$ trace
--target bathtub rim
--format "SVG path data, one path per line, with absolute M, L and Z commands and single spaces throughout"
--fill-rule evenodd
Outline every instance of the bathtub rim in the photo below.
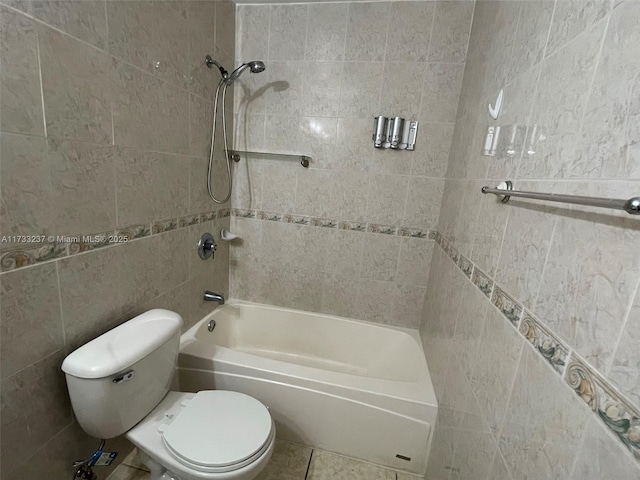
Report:
M 379 395 L 430 408 L 437 408 L 438 404 L 420 336 L 417 330 L 327 314 L 264 304 L 236 299 L 229 299 L 224 306 L 216 308 L 197 322 L 181 335 L 178 369 L 207 369 L 212 367 L 214 360 L 229 365 L 252 368 L 262 372 L 272 379 L 285 376 L 305 382 L 310 379 L 315 382 L 334 388 L 344 388 L 366 394 Z M 369 328 L 399 331 L 411 337 L 417 348 L 424 368 L 417 381 L 403 381 L 388 379 L 382 379 L 335 371 L 268 358 L 203 341 L 197 338 L 196 334 L 206 326 L 210 319 L 226 305 L 248 305 L 278 311 L 291 312 L 330 318 L 334 320 L 356 324 Z M 202 366 L 206 360 L 211 360 L 211 366 Z M 377 384 L 378 390 L 371 388 L 371 384 Z M 198 363 L 194 358 L 203 360 Z

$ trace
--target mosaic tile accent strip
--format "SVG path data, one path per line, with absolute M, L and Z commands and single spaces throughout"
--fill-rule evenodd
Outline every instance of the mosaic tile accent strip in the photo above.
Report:
M 565 344 L 554 334 L 540 322 L 529 312 L 525 310 L 522 316 L 519 328 L 520 332 L 552 366 L 558 373 L 562 375 L 567 364 L 570 351 L 569 347 Z
M 472 278 L 471 279 L 474 284 L 489 298 L 490 298 L 494 282 L 476 266 L 473 270 Z
M 339 229 L 353 231 L 358 231 L 362 232 L 366 231 L 367 227 L 366 223 L 348 222 L 339 222 L 338 227 Z
M 415 229 L 408 228 L 404 227 L 398 227 L 397 235 L 406 237 L 421 238 L 428 238 L 432 231 L 431 230 Z M 433 237 L 429 239 L 434 239 Z
M 230 215 L 240 218 L 254 218 L 258 220 L 274 221 L 319 227 L 331 228 L 335 228 L 343 230 L 365 232 L 388 235 L 427 239 L 432 240 L 438 240 L 438 232 L 435 230 L 431 230 L 408 227 L 395 225 L 396 226 L 382 225 L 369 223 L 344 221 L 329 218 L 311 217 L 302 215 L 286 214 L 256 210 L 232 209 Z M 457 251 L 454 248 L 451 252 L 457 260 Z M 221 214 L 222 210 L 218 212 L 218 218 L 221 218 Z
M 367 228 L 367 232 L 380 234 L 391 235 L 396 235 L 397 230 L 397 226 L 388 226 L 373 224 L 368 224 Z
M 640 460 L 640 411 L 623 397 L 585 362 L 573 353 L 565 374 L 565 381 L 576 393 L 599 417 L 604 423 L 622 442 L 630 451 L 639 462 Z
M 115 236 L 117 240 L 121 240 L 124 242 L 148 236 L 151 234 L 150 224 L 145 224 L 143 225 L 139 225 L 128 227 L 121 229 L 117 230 Z
M 178 228 L 178 218 L 173 218 L 175 219 L 170 219 L 156 222 L 152 224 L 152 234 L 156 234 L 161 233 L 166 231 L 170 231 Z
M 458 262 L 459 257 L 459 253 L 454 247 L 452 243 L 453 242 L 448 242 L 445 247 L 445 251 L 450 258 L 457 264 Z
M 458 262 L 458 266 L 463 273 L 469 278 L 471 278 L 473 269 L 473 263 L 463 255 L 461 254 L 460 254 Z
M 313 226 L 318 227 L 333 228 L 337 228 L 338 224 L 335 220 L 330 219 L 318 218 L 312 217 L 310 220 L 310 225 Z
M 199 223 L 200 219 L 200 215 L 198 214 L 193 214 L 195 215 L 190 215 L 182 217 L 179 218 L 179 225 L 181 228 L 183 227 L 195 225 Z
M 216 210 L 211 212 L 201 213 L 200 216 L 200 223 L 203 223 L 207 221 L 211 221 L 217 219 L 217 214 Z
M 76 237 L 78 241 L 71 241 L 68 246 L 68 254 L 73 255 L 105 247 L 111 245 L 114 241 L 116 237 L 113 231 L 100 234 Z
M 294 215 L 288 214 L 290 215 L 285 215 L 282 217 L 282 221 L 286 223 L 291 223 L 301 225 L 310 225 L 311 221 L 310 217 L 306 216 Z
M 225 218 L 230 216 L 230 210 L 226 208 L 221 210 L 199 213 L 179 218 L 174 218 L 152 222 L 148 224 L 130 226 L 111 231 L 86 235 L 66 236 L 55 237 L 51 235 L 46 238 L 46 242 L 31 244 L 26 243 L 2 245 L 0 252 L 0 272 L 6 272 L 30 266 L 39 263 L 58 259 L 79 254 L 96 249 L 125 243 L 129 241 L 149 236 L 219 218 Z
M 68 255 L 68 245 L 59 243 L 53 243 L 51 244 L 42 244 L 35 246 L 31 246 L 25 245 L 25 247 L 4 253 L 0 259 L 0 267 L 2 271 L 9 271 L 29 266 L 38 263 L 65 257 Z
M 491 301 L 514 326 L 517 326 L 523 311 L 523 307 L 515 300 L 496 285 L 493 291 Z

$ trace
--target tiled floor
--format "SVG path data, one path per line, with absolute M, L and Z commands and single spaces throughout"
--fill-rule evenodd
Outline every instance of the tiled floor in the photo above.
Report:
M 352 459 L 321 450 L 282 441 L 277 441 L 273 455 L 266 469 L 255 480 L 419 480 L 421 477 L 399 472 Z M 150 475 L 140 461 L 135 449 L 106 480 L 148 480 Z

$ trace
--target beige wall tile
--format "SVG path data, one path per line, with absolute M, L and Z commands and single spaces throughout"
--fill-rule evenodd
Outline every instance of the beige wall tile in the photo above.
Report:
M 130 149 L 118 149 L 118 154 L 115 160 L 117 193 L 118 222 L 119 226 L 135 225 L 147 222 L 151 219 L 160 220 L 183 216 L 188 214 L 190 169 L 191 160 L 187 157 L 153 153 Z M 206 182 L 201 178 L 201 183 Z
M 2 329 L 0 354 L 2 361 L 1 373 L 3 379 L 8 377 L 64 347 L 64 343 L 56 267 L 53 262 L 4 274 L 0 278 L 2 291 L 1 314 Z
M 345 60 L 350 61 L 384 61 L 386 42 L 390 20 L 390 11 L 391 3 L 387 2 L 356 3 L 352 1 L 349 5 L 349 15 L 347 29 Z
M 422 101 L 419 118 L 423 122 L 451 122 L 455 121 L 459 95 L 461 87 L 464 70 L 464 64 L 428 63 L 422 89 Z M 421 130 L 421 134 L 426 133 Z
M 3 379 L 1 386 L 2 390 L 2 473 L 3 477 L 29 457 L 31 453 L 42 446 L 50 439 L 72 423 L 71 408 L 63 372 L 59 369 L 65 352 L 59 350 L 10 377 Z
M 38 34 L 39 52 L 41 68 L 43 100 L 46 121 L 47 135 L 100 144 L 112 144 L 111 104 L 115 90 L 114 61 L 108 54 L 43 26 Z
M 415 119 L 418 115 L 420 108 L 421 97 L 426 68 L 425 63 L 405 62 L 393 62 L 387 61 L 384 65 L 382 88 L 380 99 L 380 112 L 384 112 L 390 116 L 399 116 L 409 120 Z
M 324 62 L 310 61 L 304 63 L 302 75 L 303 85 L 301 112 L 303 115 L 324 117 L 337 116 L 339 108 L 342 68 L 342 62 Z
M 640 474 L 640 469 L 637 462 L 621 444 L 618 440 L 611 435 L 598 420 L 594 418 L 589 423 L 582 446 L 578 452 L 572 474 L 569 478 L 573 480 L 592 478 L 613 478 L 623 480 L 631 480 L 637 478 Z
M 123 262 L 122 249 L 117 247 L 100 249 L 84 254 L 63 259 L 58 265 L 65 343 L 69 348 L 74 349 L 106 331 L 123 318 L 124 306 L 132 304 L 127 284 L 116 283 Z
M 583 433 L 592 414 L 576 396 L 533 349 L 525 346 L 506 414 L 499 442 L 499 446 L 509 470 L 513 478 L 525 478 L 533 475 L 545 478 L 560 478 L 570 474 L 576 451 L 579 447 Z
M 154 74 L 164 80 L 183 87 L 187 87 L 188 57 L 185 53 L 189 50 L 188 20 L 186 2 L 144 1 L 122 2 L 108 1 L 107 7 L 109 34 L 109 52 L 124 60 Z
M 182 154 L 189 154 L 189 93 L 126 64 L 119 64 L 117 69 L 118 93 L 113 105 L 113 123 L 114 141 L 116 145 Z
M 91 0 L 79 2 L 71 0 L 30 0 L 28 12 L 36 18 L 73 36 L 102 49 L 107 49 L 107 27 L 106 8 L 104 0 Z
M 424 62 L 428 60 L 431 31 L 435 9 L 435 3 L 429 2 L 392 2 L 391 6 L 389 31 L 387 41 L 385 60 L 390 61 Z
M 3 235 L 35 235 L 47 233 L 51 233 L 54 225 L 52 214 L 50 172 L 45 139 L 36 137 L 8 134 L 0 134 L 0 157 L 2 173 L 0 179 L 2 199 L 0 221 L 0 230 Z
M 604 0 L 596 0 L 584 2 L 578 1 L 564 0 L 557 3 L 550 32 L 547 49 L 549 55 L 584 31 L 605 18 L 611 9 L 611 2 Z
M 470 25 L 473 12 L 473 7 L 472 2 L 446 1 L 436 3 L 429 53 L 429 62 L 438 62 L 462 63 L 466 60 L 467 46 L 469 41 Z
M 608 377 L 620 390 L 624 394 L 636 405 L 640 404 L 640 355 L 637 348 L 640 331 L 640 294 L 636 293 L 636 297 L 633 304 L 630 312 L 626 320 L 626 324 L 618 343 L 612 365 L 609 371 Z
M 3 131 L 39 135 L 44 135 L 44 125 L 39 71 L 38 64 L 38 49 L 36 31 L 36 27 L 31 20 L 4 7 L 0 7 L 0 86 L 2 93 L 0 100 L 0 107 L 2 111 L 0 118 L 0 127 Z
M 264 40 L 265 32 L 269 32 L 270 13 L 271 5 L 238 5 L 236 8 L 236 34 L 238 43 L 236 51 L 237 58 L 246 61 L 261 59 L 265 61 L 268 57 L 269 42 Z
M 343 77 L 340 98 L 340 106 L 339 115 L 343 117 L 372 117 L 379 114 L 378 109 L 379 97 L 381 90 L 383 75 L 383 64 L 379 62 L 345 62 L 343 69 Z
M 322 61 L 339 61 L 344 59 L 345 45 L 349 7 L 345 2 L 337 5 L 323 4 L 310 4 L 308 12 L 307 39 L 305 54 L 305 60 Z
M 273 5 L 270 7 L 271 15 L 271 21 L 269 31 L 269 61 L 291 61 L 304 59 L 306 41 L 308 5 Z M 257 39 L 260 43 L 264 41 L 264 37 Z
M 195 0 L 186 3 L 188 21 L 189 43 L 188 76 L 189 90 L 209 101 L 212 99 L 219 78 L 217 70 L 207 68 L 203 61 L 207 54 L 214 56 L 216 14 L 214 2 Z M 229 64 L 226 68 L 232 68 Z
M 370 279 L 388 281 L 393 281 L 396 279 L 400 246 L 403 239 L 400 237 L 375 234 L 367 234 L 364 241 L 362 259 L 362 276 Z
M 523 347 L 523 340 L 517 331 L 497 309 L 489 307 L 484 323 L 484 329 L 478 341 L 478 347 L 475 359 L 476 364 L 470 380 L 475 392 L 478 403 L 494 435 L 498 436 L 506 412 L 508 401 L 520 359 L 521 351 Z
M 116 149 L 110 146 L 101 146 L 49 138 L 47 144 L 48 157 L 50 166 L 52 213 L 55 220 L 56 235 L 72 235 L 104 232 L 114 228 L 116 223 L 115 200 L 116 196 L 114 180 Z

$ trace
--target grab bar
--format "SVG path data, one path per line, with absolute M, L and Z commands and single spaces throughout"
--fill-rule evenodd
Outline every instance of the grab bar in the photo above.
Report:
M 229 152 L 230 159 L 236 162 L 240 162 L 241 158 L 240 153 L 244 153 L 250 155 L 270 156 L 281 157 L 284 159 L 299 160 L 301 165 L 305 168 L 308 168 L 312 159 L 310 156 L 293 154 L 275 153 L 266 152 L 244 151 L 235 150 Z
M 496 188 L 483 186 L 481 190 L 483 194 L 492 194 L 503 197 L 501 201 L 505 203 L 509 201 L 510 197 L 528 198 L 556 202 L 582 205 L 623 210 L 632 215 L 640 215 L 640 197 L 633 197 L 629 199 L 620 199 L 559 194 L 522 191 L 513 190 L 513 183 L 510 181 L 501 182 Z

